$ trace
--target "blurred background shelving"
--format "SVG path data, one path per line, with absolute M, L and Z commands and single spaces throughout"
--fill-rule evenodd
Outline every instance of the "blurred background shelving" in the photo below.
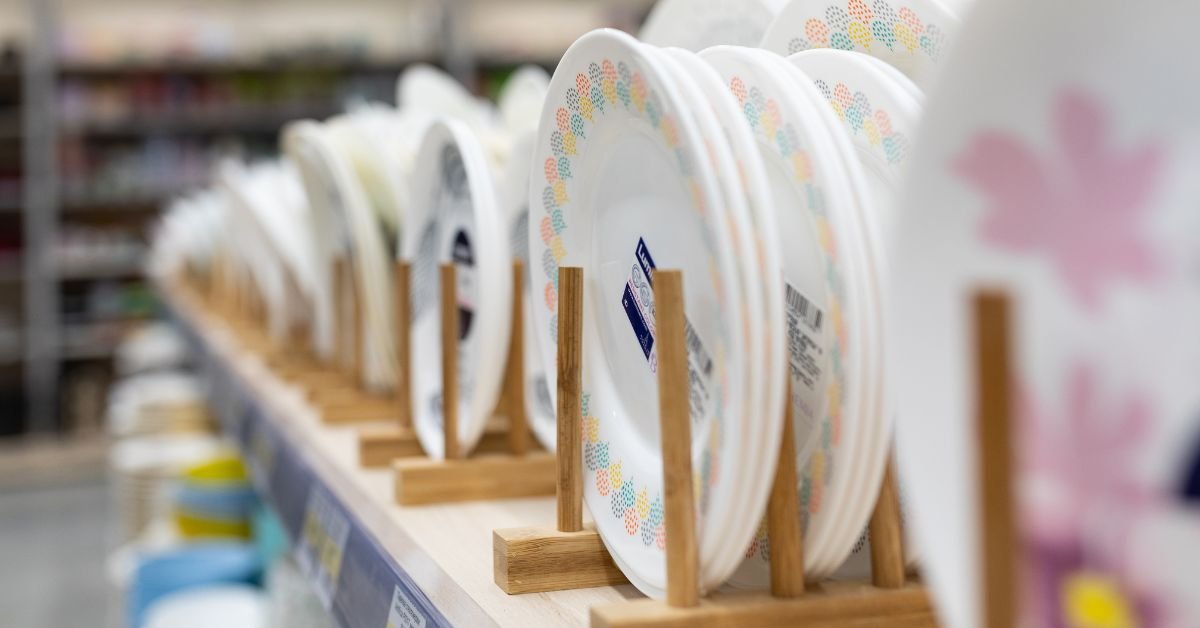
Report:
M 208 180 L 212 164 L 222 156 L 253 157 L 277 153 L 280 128 L 291 119 L 329 117 L 360 101 L 394 102 L 395 78 L 412 63 L 430 63 L 448 70 L 479 94 L 493 96 L 513 69 L 531 62 L 552 71 L 564 49 L 582 33 L 604 25 L 634 30 L 652 5 L 650 0 L 260 0 L 163 1 L 159 0 L 0 0 L 0 434 L 84 430 L 96 420 L 78 416 L 92 402 L 71 397 L 81 391 L 94 396 L 111 376 L 113 348 L 123 333 L 159 313 L 142 275 L 141 256 L 148 229 L 166 202 Z

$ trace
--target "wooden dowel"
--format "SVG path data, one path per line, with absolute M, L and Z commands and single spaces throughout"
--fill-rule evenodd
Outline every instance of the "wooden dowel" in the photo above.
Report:
M 505 413 L 509 421 L 509 443 L 511 451 L 514 455 L 524 455 L 529 450 L 529 431 L 524 391 L 524 319 L 523 294 L 524 264 L 519 260 L 514 260 L 512 268 L 512 295 L 510 345 L 505 375 L 504 390 Z
M 366 352 L 364 347 L 365 333 L 363 318 L 364 310 L 364 304 L 361 283 L 354 272 L 353 266 L 348 266 L 348 275 L 347 280 L 351 326 L 351 372 L 355 384 L 362 385 L 366 372 Z
M 344 297 L 344 273 L 345 259 L 340 254 L 332 258 L 330 275 L 331 289 L 333 344 L 333 350 L 330 362 L 332 366 L 336 366 L 340 372 L 345 366 L 346 317 Z
M 398 425 L 403 431 L 412 427 L 411 370 L 411 353 L 410 349 L 411 335 L 411 265 L 403 261 L 396 261 L 394 268 L 394 286 L 393 301 L 394 307 L 397 363 L 396 398 L 399 412 Z
M 872 573 L 872 582 L 878 588 L 899 588 L 905 584 L 905 568 L 903 540 L 898 494 L 892 459 L 889 454 L 883 479 L 869 525 Z
M 458 337 L 460 324 L 457 300 L 457 289 L 456 267 L 452 262 L 440 265 L 440 300 L 442 367 L 442 400 L 443 410 L 444 456 L 447 460 L 459 458 L 458 425 Z
M 781 435 L 780 450 L 768 506 L 768 526 L 770 561 L 771 592 L 774 597 L 793 598 L 802 595 L 805 590 L 802 535 L 799 514 L 797 474 L 792 403 L 791 404 L 790 376 L 786 378 L 783 430 Z
M 556 386 L 557 394 L 556 402 L 558 479 L 557 496 L 557 530 L 564 532 L 577 532 L 582 530 L 582 374 L 583 270 L 577 267 L 559 267 Z
M 989 628 L 1007 628 L 1016 625 L 1017 603 L 1014 553 L 1017 549 L 1012 484 L 1013 463 L 1011 432 L 1010 346 L 1009 341 L 1010 328 L 1009 305 L 1006 295 L 990 292 L 982 292 L 975 295 L 973 302 L 975 328 L 977 407 L 977 445 L 979 450 L 981 550 L 981 579 L 984 604 L 984 627 Z
M 652 274 L 657 333 L 659 406 L 664 480 L 664 503 L 667 574 L 667 603 L 674 607 L 693 607 L 699 603 L 699 567 L 692 477 L 688 361 L 685 326 L 682 272 L 657 270 Z

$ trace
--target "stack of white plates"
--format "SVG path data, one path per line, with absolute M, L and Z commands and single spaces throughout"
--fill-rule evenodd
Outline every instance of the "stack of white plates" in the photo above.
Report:
M 268 330 L 274 339 L 284 339 L 288 332 L 304 321 L 309 308 L 303 305 L 312 298 L 312 278 L 305 260 L 307 236 L 302 227 L 306 205 L 297 171 L 289 163 L 280 161 L 265 161 L 249 165 L 230 160 L 222 163 L 217 176 L 217 184 L 234 210 L 229 217 L 235 227 L 230 235 L 235 242 L 266 304 L 268 317 Z
M 126 377 L 138 374 L 184 367 L 190 362 L 188 348 L 182 335 L 170 324 L 163 322 L 147 322 L 124 336 L 114 355 L 114 370 L 117 377 Z
M 107 428 L 110 434 L 119 437 L 180 432 L 211 431 L 212 420 L 206 404 L 204 387 L 194 374 L 175 371 L 163 371 L 126 378 L 114 385 L 109 394 L 106 411 Z
M 555 364 L 558 271 L 561 266 L 581 266 L 585 271 L 584 328 L 585 499 L 608 548 L 631 581 L 649 595 L 661 595 L 666 584 L 653 294 L 653 269 L 677 268 L 684 272 L 701 585 L 710 590 L 724 583 L 759 589 L 769 581 L 767 538 L 760 522 L 776 462 L 787 376 L 794 421 L 807 576 L 828 577 L 844 565 L 859 541 L 877 496 L 891 444 L 892 422 L 883 358 L 887 237 L 896 222 L 894 200 L 902 180 L 923 98 L 917 85 L 882 59 L 846 50 L 810 50 L 787 58 L 759 49 L 686 41 L 662 27 L 662 14 L 688 12 L 692 31 L 730 20 L 723 3 L 665 2 L 647 30 L 664 43 L 682 43 L 701 52 L 653 46 L 612 30 L 590 32 L 568 50 L 551 81 L 534 152 L 529 194 L 529 256 L 533 263 L 533 330 L 544 365 Z M 554 408 L 553 368 L 548 369 L 547 408 Z M 774 29 L 799 3 L 779 12 Z
M 334 303 L 332 265 L 335 257 L 342 256 L 351 270 L 355 290 L 361 299 L 359 310 L 363 330 L 362 345 L 354 354 L 364 356 L 363 383 L 371 389 L 389 389 L 394 383 L 396 358 L 391 312 L 389 247 L 367 190 L 355 169 L 348 148 L 357 136 L 346 120 L 336 119 L 328 124 L 306 121 L 290 124 L 285 133 L 284 150 L 300 172 L 310 209 L 308 227 L 311 238 L 313 266 L 309 269 L 315 278 L 314 343 L 320 355 L 328 358 L 338 354 L 335 342 L 352 342 L 348 335 L 335 336 L 334 321 L 345 319 L 336 315 L 339 311 L 349 313 L 345 302 Z
M 114 478 L 113 482 L 122 542 L 136 539 L 151 521 L 168 513 L 169 506 L 168 483 L 179 476 L 184 468 L 210 457 L 219 451 L 221 446 L 214 436 L 198 435 L 169 435 L 132 438 L 116 443 L 110 453 L 109 464 Z
M 457 278 L 456 300 L 459 315 L 458 372 L 459 389 L 458 404 L 460 451 L 469 451 L 476 444 L 497 403 L 509 349 L 512 298 L 525 298 L 528 312 L 533 295 L 527 278 L 523 295 L 512 294 L 511 259 L 527 259 L 528 185 L 533 145 L 549 78 L 539 68 L 525 67 L 514 73 L 500 94 L 497 110 L 474 99 L 448 76 L 422 65 L 402 75 L 399 87 L 401 106 L 436 116 L 424 132 L 410 181 L 413 203 L 400 248 L 402 257 L 412 263 L 412 363 L 422 365 L 413 372 L 415 427 L 426 453 L 437 458 L 444 454 L 441 358 L 438 266 L 453 262 Z M 555 440 L 554 410 L 548 408 L 547 382 L 541 354 L 533 349 L 532 329 L 527 318 L 526 376 L 528 413 L 537 436 L 551 449 Z M 526 278 L 533 265 L 526 260 Z

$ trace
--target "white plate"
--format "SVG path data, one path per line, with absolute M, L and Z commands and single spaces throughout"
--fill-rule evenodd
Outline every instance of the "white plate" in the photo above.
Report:
M 762 304 L 761 314 L 754 314 L 751 322 L 759 328 L 753 335 L 762 346 L 758 360 L 761 390 L 755 412 L 764 419 L 762 427 L 746 435 L 746 449 L 756 462 L 746 467 L 750 474 L 744 483 L 743 502 L 733 510 L 744 514 L 756 529 L 771 485 L 782 427 L 786 361 L 784 326 L 783 284 L 781 280 L 782 258 L 779 239 L 770 234 L 778 233 L 774 201 L 761 155 L 741 108 L 717 72 L 694 53 L 676 47 L 665 51 L 683 67 L 700 92 L 696 101 L 710 104 L 735 164 L 735 176 L 746 198 L 750 218 L 748 250 L 754 253 L 744 255 L 749 273 L 747 281 L 760 287 Z M 743 549 L 749 536 L 740 533 L 730 534 L 727 541 Z M 732 558 L 740 563 L 742 556 L 740 552 Z
M 497 106 L 506 129 L 511 135 L 531 131 L 536 131 L 549 83 L 549 77 L 541 66 L 525 65 L 517 69 L 506 81 L 497 98 Z
M 865 222 L 869 222 L 880 249 L 896 223 L 895 207 L 911 153 L 911 145 L 920 119 L 920 107 L 900 81 L 911 82 L 882 71 L 868 56 L 853 52 L 834 50 L 809 50 L 791 56 L 788 60 L 811 79 L 836 114 L 862 168 L 865 186 Z M 863 497 L 849 515 L 844 528 L 848 535 L 865 526 L 875 502 L 891 442 L 893 408 L 883 396 L 882 411 L 871 416 L 877 425 L 871 431 L 875 438 L 858 460 L 869 463 L 853 492 Z M 874 250 L 872 257 L 876 264 L 874 273 L 881 286 L 887 287 L 886 251 Z M 911 563 L 917 554 L 910 551 L 907 555 Z M 882 303 L 876 314 L 887 311 Z
M 527 419 L 534 434 L 548 451 L 555 452 L 557 443 L 557 428 L 556 409 L 550 393 L 546 365 L 536 337 L 537 331 L 534 321 L 534 277 L 540 274 L 529 261 L 529 205 L 530 173 L 537 136 L 536 127 L 516 135 L 513 141 L 513 151 L 500 185 L 500 208 L 508 227 L 510 251 L 514 259 L 520 259 L 524 265 L 523 293 L 514 297 L 523 299 L 524 372 L 523 383 Z
M 870 346 L 861 339 L 868 300 L 864 298 L 866 262 L 853 194 L 842 157 L 832 145 L 829 126 L 824 125 L 817 104 L 803 96 L 804 84 L 782 58 L 757 50 L 733 47 L 717 47 L 701 52 L 701 57 L 716 69 L 741 105 L 761 151 L 775 203 L 786 288 L 786 308 L 798 466 L 801 473 L 800 496 L 807 548 L 823 548 L 836 532 L 834 516 L 838 502 L 846 500 L 868 382 L 863 378 Z M 738 586 L 762 587 L 769 579 L 764 529 L 732 583 Z M 815 552 L 806 552 L 806 573 L 818 577 L 813 560 Z
M 268 334 L 275 340 L 282 340 L 287 332 L 288 314 L 291 309 L 286 290 L 287 286 L 281 252 L 273 236 L 269 234 L 271 221 L 269 215 L 273 209 L 260 203 L 255 187 L 264 184 L 240 162 L 225 160 L 217 165 L 215 187 L 226 196 L 234 209 L 231 216 L 236 226 L 229 235 L 240 252 L 252 261 L 248 265 L 257 289 L 263 297 L 266 306 Z
M 1046 626 L 1066 617 L 1088 617 L 1088 606 L 1112 609 L 1117 624 L 1179 626 L 1196 623 L 1200 524 L 1180 492 L 1189 458 L 1197 458 L 1200 338 L 1193 330 L 1200 306 L 1196 269 L 1200 267 L 1200 183 L 1195 175 L 1200 164 L 1200 96 L 1193 67 L 1178 63 L 1195 55 L 1192 35 L 1200 8 L 1193 4 L 1014 0 L 978 3 L 929 104 L 928 123 L 919 139 L 895 244 L 889 353 L 899 407 L 898 452 L 922 546 L 924 571 L 946 626 L 981 626 L 974 351 L 970 297 L 979 288 L 1002 289 L 1012 297 L 1012 365 L 1018 501 L 1022 592 L 1028 594 L 1022 625 Z M 1119 38 L 1121 45 L 1096 45 L 1097 38 Z
M 342 198 L 324 155 L 327 151 L 319 122 L 306 120 L 290 123 L 284 130 L 283 149 L 299 171 L 309 207 L 307 231 L 311 234 L 311 266 L 315 279 L 313 323 L 312 331 L 314 348 L 320 357 L 328 359 L 335 355 L 335 313 L 332 291 L 331 263 L 335 255 L 345 252 L 349 245 L 348 229 L 341 215 Z
M 773 466 L 778 448 L 764 448 L 760 436 L 777 440 L 781 430 L 780 399 L 768 397 L 768 384 L 775 384 L 774 395 L 781 395 L 782 355 L 779 351 L 774 365 L 767 364 L 768 343 L 762 283 L 768 283 L 761 261 L 740 163 L 736 160 L 714 108 L 704 104 L 710 101 L 689 69 L 698 66 L 720 87 L 720 81 L 713 70 L 688 51 L 676 48 L 669 50 L 643 45 L 667 69 L 677 88 L 692 105 L 689 112 L 706 141 L 708 157 L 719 183 L 741 277 L 739 304 L 743 311 L 744 326 L 741 331 L 741 344 L 748 357 L 747 369 L 741 374 L 747 394 L 740 417 L 756 417 L 756 422 L 739 418 L 726 430 L 727 438 L 742 451 L 741 458 L 753 463 L 734 466 L 729 471 L 739 488 L 726 516 L 717 522 L 722 545 L 733 548 L 724 554 L 729 562 L 718 569 L 731 571 L 740 563 L 741 551 L 756 533 L 771 481 L 758 472 L 760 466 Z M 772 366 L 779 373 L 769 383 L 766 370 Z M 721 91 L 724 101 L 736 110 L 727 92 Z M 766 413 L 770 406 L 775 406 L 775 414 Z M 747 148 L 756 151 L 751 141 Z
M 947 56 L 950 40 L 958 27 L 959 20 L 938 0 L 793 0 L 781 12 L 768 29 L 761 43 L 761 47 L 785 55 L 814 48 L 830 48 L 863 52 L 878 58 L 901 70 L 918 84 L 927 86 Z
M 310 205 L 313 234 L 320 240 L 318 258 L 322 289 L 318 321 L 322 332 L 330 335 L 321 338 L 323 355 L 333 355 L 333 283 L 331 263 L 336 254 L 344 254 L 361 289 L 360 310 L 364 331 L 360 352 L 364 359 L 363 383 L 372 390 L 386 390 L 394 386 L 396 362 L 394 343 L 383 344 L 377 340 L 387 336 L 386 328 L 391 325 L 390 304 L 389 262 L 373 210 L 348 157 L 338 138 L 344 131 L 313 123 L 301 123 L 290 127 L 285 139 L 285 148 L 301 172 Z
M 435 67 L 423 64 L 416 64 L 408 67 L 400 76 L 397 86 L 397 106 L 404 111 L 460 121 L 470 128 L 484 148 L 489 160 L 493 162 L 501 162 L 508 151 L 503 125 L 495 109 L 490 102 L 473 96 L 465 87 L 450 75 Z
M 786 2 L 782 0 L 659 0 L 654 6 L 638 36 L 640 40 L 652 45 L 678 47 L 693 51 L 697 51 L 716 45 L 733 45 L 754 46 L 758 44 L 766 30 Z
M 401 214 L 410 203 L 406 167 L 397 157 L 395 131 L 399 114 L 395 109 L 376 104 L 359 106 L 348 114 L 331 120 L 329 124 L 337 129 L 337 138 L 342 149 L 346 152 L 384 234 L 384 239 L 391 249 L 397 241 Z M 397 251 L 391 250 L 389 257 L 394 258 Z
M 721 556 L 706 549 L 719 545 L 712 517 L 726 517 L 736 488 L 725 468 L 739 463 L 732 439 L 721 438 L 735 423 L 743 401 L 739 377 L 746 356 L 738 345 L 741 311 L 730 302 L 739 293 L 737 263 L 721 205 L 720 190 L 682 96 L 664 78 L 667 73 L 631 36 L 604 28 L 581 37 L 567 50 L 551 82 L 536 151 L 538 167 L 531 179 L 531 259 L 541 260 L 535 293 L 543 296 L 533 310 L 545 364 L 554 365 L 558 266 L 582 266 L 585 272 L 583 348 L 585 499 L 603 539 L 619 566 L 640 590 L 658 598 L 664 594 L 665 574 L 661 455 L 649 269 L 657 267 L 681 269 L 685 278 L 685 311 L 693 334 L 688 368 L 693 371 L 693 465 L 697 479 L 697 518 L 702 588 L 714 588 L 729 574 L 713 571 Z
M 460 330 L 458 346 L 458 433 L 460 451 L 468 454 L 479 440 L 497 402 L 504 371 L 508 345 L 512 291 L 508 240 L 487 161 L 479 142 L 464 124 L 453 120 L 438 120 L 428 127 L 420 148 L 413 179 L 414 207 L 412 224 L 401 247 L 403 257 L 412 263 L 412 342 L 413 385 L 414 425 L 424 451 L 434 459 L 444 458 L 442 398 L 439 265 L 450 262 L 456 264 Z

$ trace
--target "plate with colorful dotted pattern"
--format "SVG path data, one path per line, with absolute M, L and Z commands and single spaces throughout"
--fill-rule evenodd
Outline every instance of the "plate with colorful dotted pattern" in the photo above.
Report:
M 741 342 L 747 309 L 739 298 L 742 278 L 720 181 L 707 154 L 706 141 L 673 72 L 631 36 L 604 28 L 583 36 L 568 49 L 552 78 L 538 138 L 530 184 L 530 250 L 537 300 L 533 310 L 539 346 L 549 371 L 555 363 L 558 267 L 581 266 L 585 272 L 583 330 L 584 495 L 599 532 L 617 563 L 638 589 L 656 598 L 665 595 L 665 538 L 652 284 L 655 268 L 677 268 L 684 276 L 692 440 L 701 587 L 709 590 L 722 584 L 737 563 L 729 557 L 741 552 L 719 526 L 744 488 L 740 481 L 757 461 L 745 458 L 744 435 L 757 429 L 758 416 L 745 416 L 747 382 L 743 376 L 756 352 Z
M 919 85 L 927 86 L 936 76 L 938 68 L 946 59 L 952 36 L 957 30 L 959 21 L 952 11 L 937 0 L 792 0 L 779 14 L 766 32 L 760 46 L 768 50 L 785 55 L 816 48 L 829 48 L 862 52 L 885 61 L 905 73 Z

